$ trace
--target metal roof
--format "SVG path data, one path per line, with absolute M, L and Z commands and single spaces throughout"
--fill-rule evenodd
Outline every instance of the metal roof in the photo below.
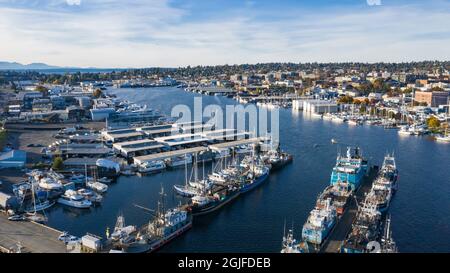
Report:
M 209 148 L 205 147 L 201 146 L 201 147 L 190 148 L 186 149 L 171 151 L 167 152 L 148 155 L 142 156 L 134 157 L 134 162 L 140 164 L 144 162 L 148 162 L 152 161 L 165 159 L 187 154 L 198 153 L 204 151 L 205 151 Z

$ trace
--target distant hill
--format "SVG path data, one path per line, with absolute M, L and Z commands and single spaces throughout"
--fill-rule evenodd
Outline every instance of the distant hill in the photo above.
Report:
M 26 65 L 16 62 L 8 62 L 0 61 L 0 70 L 31 70 L 50 69 L 58 69 L 62 67 L 48 65 L 44 63 L 34 63 L 26 64 Z

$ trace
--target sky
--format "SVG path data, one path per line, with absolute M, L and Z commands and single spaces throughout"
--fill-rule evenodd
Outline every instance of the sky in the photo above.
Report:
M 275 62 L 398 62 L 429 60 L 450 60 L 450 0 L 317 0 L 313 1 L 297 0 L 93 0 L 0 0 L 0 61 L 14 61 L 22 63 L 40 62 L 61 66 L 120 68 L 136 67 L 175 67 L 191 65 L 212 65 Z

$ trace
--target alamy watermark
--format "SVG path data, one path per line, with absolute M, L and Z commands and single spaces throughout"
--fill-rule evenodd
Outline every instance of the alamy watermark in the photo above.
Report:
M 222 134 L 225 140 L 237 140 L 244 139 L 247 132 L 250 137 L 270 137 L 274 143 L 279 143 L 279 110 L 277 106 L 270 109 L 262 107 L 258 107 L 254 104 L 245 104 L 247 105 L 235 104 L 222 106 L 215 104 L 209 104 L 204 107 L 202 97 L 195 97 L 193 110 L 186 104 L 180 104 L 173 107 L 171 111 L 171 117 L 177 119 L 176 124 L 190 124 L 201 125 L 195 127 L 194 134 L 209 131 L 213 128 L 210 133 Z M 172 132 L 177 134 L 179 132 Z

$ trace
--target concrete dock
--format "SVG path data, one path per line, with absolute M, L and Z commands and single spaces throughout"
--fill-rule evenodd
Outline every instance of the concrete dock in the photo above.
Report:
M 22 247 L 21 252 L 36 253 L 61 253 L 66 252 L 66 247 L 64 243 L 58 240 L 58 236 L 63 233 L 47 226 L 32 222 L 22 221 L 17 222 L 9 221 L 7 217 L 4 213 L 0 213 L 0 252 L 13 252 L 17 251 L 17 245 L 19 242 Z
M 340 248 L 346 238 L 352 227 L 352 224 L 356 216 L 358 210 L 358 206 L 357 201 L 359 204 L 363 200 L 366 193 L 368 193 L 371 188 L 373 182 L 377 175 L 378 171 L 378 167 L 374 167 L 370 169 L 368 176 L 364 178 L 363 184 L 361 186 L 355 194 L 350 200 L 344 213 L 338 221 L 335 226 L 326 240 L 322 245 L 319 252 L 332 253 L 336 253 L 340 251 Z

